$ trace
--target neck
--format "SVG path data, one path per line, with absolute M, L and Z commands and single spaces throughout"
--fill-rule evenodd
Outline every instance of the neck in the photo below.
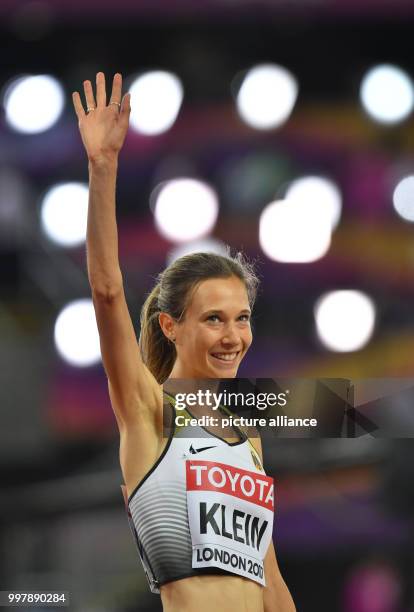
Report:
M 174 395 L 177 393 L 196 393 L 200 390 L 204 391 L 208 389 L 212 392 L 217 392 L 220 383 L 219 379 L 202 379 L 198 378 L 186 379 L 174 378 L 170 377 L 163 385 L 166 392 Z
M 174 393 L 178 392 L 193 393 L 197 392 L 197 390 L 210 388 L 212 391 L 218 389 L 219 379 L 216 379 L 200 376 L 200 374 L 183 365 L 178 358 L 177 358 L 168 379 L 164 384 L 165 391 Z
M 178 358 L 175 361 L 173 368 L 169 376 L 169 379 L 186 379 L 193 378 L 193 377 L 189 371 L 188 373 L 188 368 L 183 367 L 181 363 Z

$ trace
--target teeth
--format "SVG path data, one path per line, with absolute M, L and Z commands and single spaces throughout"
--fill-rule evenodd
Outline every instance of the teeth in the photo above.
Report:
M 237 354 L 238 353 L 226 354 L 217 353 L 212 355 L 216 357 L 225 361 L 230 361 L 234 360 Z

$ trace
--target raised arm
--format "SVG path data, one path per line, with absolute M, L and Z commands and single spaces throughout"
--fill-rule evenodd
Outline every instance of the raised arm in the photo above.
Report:
M 118 254 L 118 239 L 116 219 L 116 184 L 118 157 L 128 131 L 130 108 L 130 94 L 122 95 L 122 77 L 119 73 L 115 74 L 109 104 L 106 98 L 105 75 L 101 72 L 96 75 L 96 102 L 91 82 L 86 80 L 83 84 L 87 108 L 85 113 L 78 91 L 73 93 L 73 101 L 79 124 L 79 129 L 88 158 L 89 170 L 89 198 L 87 228 L 87 268 L 99 333 L 103 363 L 107 375 L 111 401 L 120 428 L 129 423 L 133 423 L 138 410 L 152 412 L 160 407 L 160 387 L 142 361 L 135 333 L 126 303 Z
M 118 159 L 119 153 L 123 145 L 128 128 L 130 109 L 130 95 L 126 94 L 121 102 L 122 88 L 122 77 L 119 73 L 114 76 L 112 94 L 108 106 L 106 102 L 105 75 L 101 72 L 96 75 L 96 103 L 90 80 L 83 82 L 87 108 L 86 114 L 77 91 L 73 93 L 73 100 L 79 123 L 79 129 L 88 158 L 89 170 L 89 199 L 87 233 L 87 266 L 90 285 L 95 292 L 110 295 L 122 288 L 122 278 L 118 258 L 118 242 L 115 207 L 115 193 Z

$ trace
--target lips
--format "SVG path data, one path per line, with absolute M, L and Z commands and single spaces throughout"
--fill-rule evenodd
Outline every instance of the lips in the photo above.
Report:
M 215 359 L 223 363 L 227 363 L 229 364 L 233 363 L 236 359 L 239 353 L 240 352 L 225 353 L 221 352 L 217 352 L 211 354 Z

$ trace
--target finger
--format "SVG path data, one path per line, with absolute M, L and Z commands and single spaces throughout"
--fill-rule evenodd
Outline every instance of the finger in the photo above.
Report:
M 98 72 L 96 76 L 96 81 L 97 103 L 97 107 L 106 107 L 106 89 L 105 76 L 103 72 Z
M 120 115 L 122 119 L 124 119 L 128 120 L 131 109 L 130 103 L 131 95 L 132 94 L 128 93 L 124 95 L 121 106 L 120 111 Z
M 79 93 L 77 91 L 72 93 L 72 98 L 76 114 L 79 120 L 86 115 L 83 107 Z
M 122 76 L 119 72 L 114 75 L 113 81 L 111 97 L 110 102 L 114 102 L 119 104 L 121 103 L 122 89 Z
M 83 84 L 87 108 L 96 108 L 96 104 L 95 101 L 91 82 L 89 80 L 85 80 Z

